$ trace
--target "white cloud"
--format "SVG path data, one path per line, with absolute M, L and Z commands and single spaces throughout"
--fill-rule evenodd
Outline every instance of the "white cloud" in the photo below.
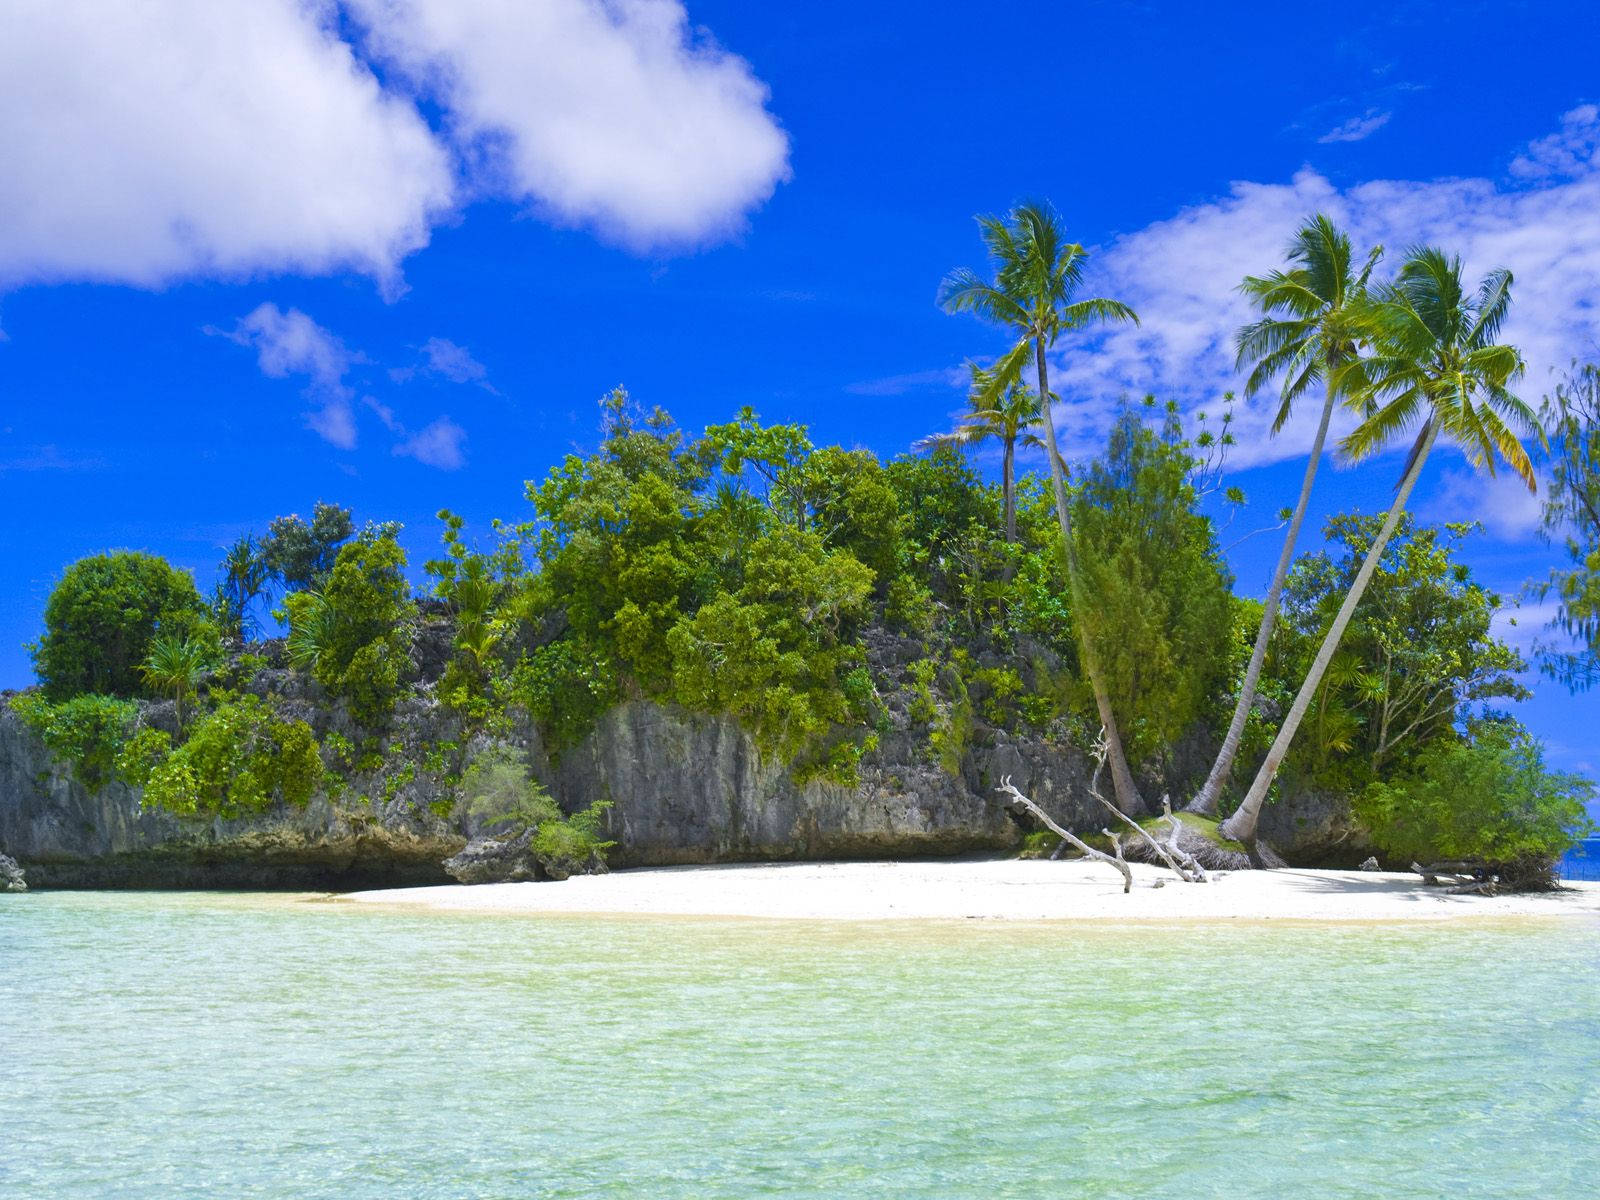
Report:
M 1471 278 L 1502 264 L 1515 272 L 1514 305 L 1503 336 L 1521 347 L 1529 364 L 1523 397 L 1535 402 L 1574 355 L 1592 354 L 1600 342 L 1600 161 L 1594 152 L 1600 112 L 1588 105 L 1566 115 L 1556 141 L 1537 142 L 1528 155 L 1550 168 L 1533 182 L 1462 178 L 1421 181 L 1379 180 L 1341 189 L 1307 167 L 1286 184 L 1235 183 L 1228 195 L 1122 237 L 1093 259 L 1087 292 L 1124 299 L 1138 311 L 1144 323 L 1093 332 L 1061 347 L 1054 387 L 1067 400 L 1061 420 L 1074 455 L 1094 451 L 1121 395 L 1154 394 L 1176 400 L 1188 411 L 1214 407 L 1222 392 L 1243 387 L 1234 365 L 1232 334 L 1254 314 L 1236 289 L 1241 276 L 1281 265 L 1284 248 L 1299 222 L 1324 210 L 1348 230 L 1359 249 L 1383 243 L 1392 267 L 1414 242 L 1432 242 L 1463 255 Z M 1269 434 L 1276 398 L 1266 392 L 1236 409 L 1234 466 L 1249 467 L 1297 457 L 1306 452 L 1317 417 L 1316 397 L 1309 397 L 1277 439 Z
M 465 463 L 464 444 L 466 435 L 463 429 L 445 416 L 437 419 L 420 431 L 394 447 L 393 453 L 398 456 L 411 457 L 427 465 L 446 470 L 459 469 Z
M 474 357 L 467 348 L 444 338 L 432 337 L 420 348 L 422 360 L 419 365 L 391 369 L 389 375 L 396 382 L 406 382 L 417 376 L 419 372 L 434 375 L 456 384 L 475 384 L 492 393 L 499 393 L 488 380 L 486 367 Z
M 1512 472 L 1500 468 L 1492 478 L 1468 467 L 1449 467 L 1439 473 L 1432 494 L 1419 510 L 1424 519 L 1439 522 L 1470 520 L 1480 522 L 1489 535 L 1503 541 L 1517 542 L 1526 540 L 1540 528 L 1543 507 L 1540 496 L 1529 491 L 1525 483 Z
M 727 234 L 788 175 L 786 138 L 766 108 L 766 89 L 745 63 L 692 29 L 678 0 L 349 0 L 254 0 L 246 5 L 197 0 L 143 0 L 133 5 L 10 0 L 0 52 L 0 286 L 87 280 L 155 288 L 180 279 L 359 272 L 375 278 L 388 296 L 401 291 L 400 263 L 473 196 L 508 196 L 559 222 L 589 226 L 634 248 L 694 245 Z M 385 68 L 383 83 L 349 41 L 349 15 L 366 23 Z
M 297 0 L 254 0 L 249 4 L 218 4 L 211 0 L 143 0 L 135 5 L 12 0 L 0 51 L 0 286 L 76 279 L 152 286 L 187 277 L 238 277 L 273 271 L 316 273 L 353 269 L 394 285 L 400 259 L 427 242 L 430 222 L 453 203 L 450 161 L 412 104 L 389 95 L 328 27 L 331 6 Z
M 1320 144 L 1345 143 L 1362 141 L 1388 123 L 1392 116 L 1389 112 L 1370 109 L 1363 116 L 1350 118 L 1317 139 Z
M 551 0 L 529 5 L 495 0 L 351 0 L 376 56 L 446 108 L 450 134 L 469 153 L 480 188 L 528 202 L 541 214 L 559 223 L 586 226 L 635 249 L 696 244 L 736 229 L 745 211 L 765 201 L 788 174 L 788 140 L 766 108 L 767 90 L 747 64 L 692 28 L 679 0 Z
M 358 436 L 350 389 L 345 385 L 345 376 L 352 363 L 362 359 L 348 350 L 340 339 L 299 309 L 283 310 L 273 303 L 263 303 L 237 323 L 231 332 L 208 327 L 206 331 L 255 350 L 261 372 L 272 378 L 305 377 L 308 381 L 305 394 L 320 405 L 306 417 L 308 427 L 335 446 L 348 450 L 357 446 Z

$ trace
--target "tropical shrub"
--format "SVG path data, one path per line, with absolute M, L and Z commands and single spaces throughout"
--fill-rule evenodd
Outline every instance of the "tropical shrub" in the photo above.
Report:
M 486 828 L 497 829 L 512 837 L 529 834 L 529 850 L 548 874 L 558 878 L 603 868 L 605 853 L 616 844 L 601 837 L 610 801 L 598 801 L 568 818 L 544 788 L 532 777 L 525 752 L 500 744 L 478 755 L 463 778 L 463 794 L 469 814 Z
M 671 629 L 667 640 L 673 662 L 672 695 L 684 705 L 733 715 L 753 731 L 762 747 L 796 764 L 802 775 L 830 756 L 837 727 L 862 724 L 867 716 L 845 691 L 843 678 L 862 663 L 861 649 L 847 636 L 848 627 L 864 615 L 873 573 L 846 552 L 826 550 L 819 535 L 785 527 L 775 530 L 752 546 L 745 583 L 737 593 L 720 595 Z M 847 778 L 851 770 L 835 756 L 832 761 Z
M 164 754 L 155 739 L 131 747 L 122 764 L 135 776 L 130 781 L 143 785 L 142 803 L 183 816 L 232 818 L 262 813 L 278 801 L 302 808 L 322 784 L 324 772 L 314 734 L 304 721 L 278 719 L 260 697 L 246 695 L 219 705 L 194 725 L 186 741 Z
M 1508 888 L 1550 887 L 1558 856 L 1593 829 L 1585 807 L 1596 795 L 1594 783 L 1580 776 L 1549 771 L 1541 747 L 1519 724 L 1503 718 L 1473 721 L 1466 738 L 1440 739 L 1420 755 L 1410 778 L 1369 784 L 1354 806 L 1379 848 L 1399 861 L 1432 864 L 1443 860 L 1478 862 L 1497 874 Z
M 10 706 L 40 738 L 52 753 L 70 763 L 76 779 L 93 793 L 110 781 L 116 773 L 119 753 L 138 715 L 138 707 L 134 702 L 107 695 L 82 694 L 55 704 L 41 693 L 27 693 L 14 698 Z
M 137 552 L 121 551 L 83 558 L 69 567 L 50 595 L 45 612 L 45 633 L 31 648 L 36 673 L 50 699 L 59 701 L 83 692 L 132 697 L 142 689 L 141 669 L 158 632 L 201 639 L 216 647 L 219 638 L 190 574 L 173 568 L 163 557 Z
M 364 725 L 379 726 L 389 717 L 400 691 L 402 672 L 409 668 L 410 622 L 414 612 L 405 575 L 406 554 L 390 533 L 363 537 L 342 548 L 322 590 L 293 593 L 284 602 L 290 625 L 289 652 L 293 664 L 310 672 L 328 691 L 349 701 L 351 714 Z

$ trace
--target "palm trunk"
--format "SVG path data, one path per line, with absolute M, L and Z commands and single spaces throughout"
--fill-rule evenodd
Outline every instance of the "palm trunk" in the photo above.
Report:
M 1008 545 L 1016 543 L 1014 466 L 1015 440 L 1014 436 L 1005 438 L 1003 456 L 1002 479 L 1005 537 Z
M 1309 672 L 1298 693 L 1241 806 L 1220 828 L 1224 836 L 1247 843 L 1254 840 L 1261 808 L 1308 707 L 1318 688 L 1341 639 L 1395 529 L 1437 436 L 1437 425 L 1430 419 L 1415 454 L 1415 460 L 1404 477 L 1379 533 L 1371 546 L 1345 599 L 1324 638 Z
M 1229 777 L 1255 697 L 1280 605 L 1283 588 L 1307 509 L 1335 402 L 1336 392 L 1330 371 L 1325 402 L 1300 493 L 1265 602 L 1257 637 L 1231 721 L 1215 762 L 1202 787 L 1186 810 L 1208 816 L 1215 814 L 1222 789 Z
M 1062 468 L 1050 405 L 1044 344 L 1042 338 L 1035 338 L 1036 370 L 1056 507 L 1064 545 L 1069 591 L 1084 670 L 1089 679 L 1104 732 L 1117 807 L 1125 814 L 1138 814 L 1146 811 L 1128 765 L 1108 692 L 1085 620 L 1085 592 L 1081 580 Z

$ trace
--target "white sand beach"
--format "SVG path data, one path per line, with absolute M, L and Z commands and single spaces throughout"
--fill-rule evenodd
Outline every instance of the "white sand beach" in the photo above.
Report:
M 1124 895 L 1120 876 L 1104 865 L 1079 861 L 993 860 L 753 864 L 633 869 L 557 882 L 424 887 L 356 892 L 339 898 L 345 902 L 510 914 L 611 914 L 837 920 L 937 919 L 1154 921 L 1229 920 L 1393 921 L 1457 918 L 1564 916 L 1600 918 L 1600 883 L 1575 883 L 1558 893 L 1490 897 L 1449 895 L 1409 874 L 1294 869 L 1228 872 L 1205 884 L 1183 884 L 1169 871 L 1135 864 L 1133 891 Z

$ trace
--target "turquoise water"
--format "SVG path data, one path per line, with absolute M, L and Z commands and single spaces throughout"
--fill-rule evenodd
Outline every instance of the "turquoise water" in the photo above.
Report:
M 831 1197 L 1589 1197 L 1600 1174 L 1600 928 L 1582 921 L 1413 926 L 1014 927 L 983 923 L 912 927 L 417 914 L 276 897 L 46 893 L 0 898 L 0 1196 L 10 1197 Z

